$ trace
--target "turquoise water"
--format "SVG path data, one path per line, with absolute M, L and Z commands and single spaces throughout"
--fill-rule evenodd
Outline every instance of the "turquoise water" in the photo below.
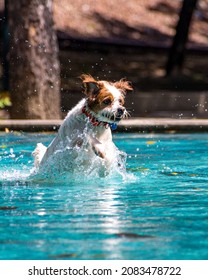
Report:
M 34 182 L 28 179 L 33 165 L 31 154 L 37 142 L 49 143 L 54 136 L 49 134 L 0 134 L 0 259 L 127 259 L 208 259 L 208 177 L 207 164 L 208 134 L 159 135 L 131 134 L 114 134 L 114 141 L 119 148 L 127 153 L 127 176 L 112 176 L 104 178 L 90 178 L 83 177 L 47 182 Z

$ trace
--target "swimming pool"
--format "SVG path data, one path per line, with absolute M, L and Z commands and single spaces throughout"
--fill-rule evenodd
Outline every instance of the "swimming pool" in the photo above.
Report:
M 90 260 L 103 259 L 168 259 L 208 259 L 208 238 L 207 234 L 208 224 L 208 189 L 207 162 L 208 134 L 114 134 L 114 141 L 119 148 L 127 153 L 127 175 L 103 178 L 82 178 L 62 180 L 47 182 L 35 182 L 27 179 L 33 164 L 31 153 L 37 142 L 49 143 L 55 135 L 49 134 L 38 134 L 20 133 L 6 134 L 1 133 L 0 139 L 0 259 L 86 259 Z

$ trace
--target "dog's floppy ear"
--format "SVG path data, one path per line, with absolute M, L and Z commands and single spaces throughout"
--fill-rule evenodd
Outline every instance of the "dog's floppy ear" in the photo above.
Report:
M 96 81 L 91 75 L 85 74 L 83 74 L 79 77 L 82 79 L 84 86 L 85 90 L 85 94 L 88 96 L 95 96 L 98 92 L 100 88 L 99 83 L 98 85 L 98 81 Z
M 132 91 L 133 89 L 132 84 L 131 86 L 131 82 L 127 81 L 123 78 L 123 79 L 120 80 L 114 83 L 114 86 L 120 90 L 121 90 L 124 95 L 125 95 L 127 91 Z

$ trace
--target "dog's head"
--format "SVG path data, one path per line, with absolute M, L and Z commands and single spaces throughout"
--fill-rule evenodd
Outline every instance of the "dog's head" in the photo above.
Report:
M 122 79 L 116 82 L 100 81 L 95 80 L 91 75 L 82 74 L 81 77 L 82 78 L 85 90 L 85 94 L 87 95 L 87 103 L 89 110 L 95 114 L 99 121 L 111 123 L 115 123 L 128 116 L 126 108 L 124 106 L 124 101 L 127 90 L 128 91 L 134 90 L 133 89 L 129 81 Z

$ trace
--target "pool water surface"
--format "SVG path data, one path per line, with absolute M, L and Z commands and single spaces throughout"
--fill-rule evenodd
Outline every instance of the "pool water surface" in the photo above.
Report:
M 207 164 L 208 134 L 114 134 L 114 141 L 118 148 L 127 153 L 126 176 L 112 176 L 104 178 L 80 176 L 76 179 L 43 181 L 31 181 L 28 177 L 33 167 L 33 159 L 31 155 L 38 141 L 47 144 L 54 138 L 53 134 L 1 133 L 0 139 L 0 259 L 24 260 L 31 259 L 86 259 L 90 260 L 103 259 L 136 259 L 140 260 L 171 259 L 187 260 L 208 259 L 208 177 Z

